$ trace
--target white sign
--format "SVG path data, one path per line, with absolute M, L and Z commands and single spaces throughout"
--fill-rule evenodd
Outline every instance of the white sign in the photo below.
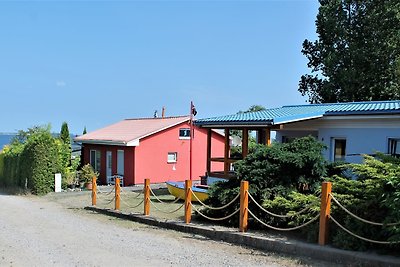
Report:
M 60 173 L 56 173 L 55 176 L 55 192 L 61 192 L 61 175 Z

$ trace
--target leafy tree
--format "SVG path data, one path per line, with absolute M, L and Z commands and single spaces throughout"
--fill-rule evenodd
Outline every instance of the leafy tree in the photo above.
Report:
M 258 105 L 252 105 L 245 111 L 238 111 L 237 114 L 248 113 L 267 110 L 266 109 L 264 106 Z M 257 143 L 256 140 L 253 136 L 249 135 L 249 150 L 252 151 L 253 151 Z M 236 146 L 231 148 L 231 155 L 240 155 L 242 154 L 242 150 L 241 146 Z M 237 136 L 240 138 L 242 138 L 242 131 L 240 130 L 233 129 L 231 130 L 230 131 L 230 135 L 233 136 Z
M 243 113 L 247 113 L 261 111 L 266 110 L 266 108 L 264 106 L 260 105 L 254 105 L 250 106 L 246 111 L 239 111 L 238 114 Z
M 85 125 L 84 128 L 82 135 L 83 133 L 83 135 L 87 133 L 87 130 Z
M 303 75 L 299 83 L 299 92 L 303 95 L 307 95 L 311 103 L 341 102 L 356 101 L 387 100 L 400 98 L 400 0 L 320 0 L 320 6 L 316 21 L 316 30 L 318 34 L 318 40 L 314 41 L 304 40 L 302 52 L 308 59 L 308 65 L 312 73 Z

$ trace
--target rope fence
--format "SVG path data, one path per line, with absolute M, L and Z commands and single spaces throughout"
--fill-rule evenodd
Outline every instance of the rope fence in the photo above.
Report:
M 192 204 L 191 205 L 196 212 L 203 217 L 209 220 L 216 221 L 220 221 L 225 220 L 231 217 L 236 214 L 240 211 L 240 208 L 239 208 L 232 213 L 224 217 L 218 218 L 213 218 L 206 215 L 201 212 Z
M 207 208 L 211 210 L 221 210 L 226 208 L 235 202 L 240 197 L 240 193 L 239 193 L 228 203 L 220 207 L 214 207 L 207 205 L 200 200 L 197 196 L 192 190 L 190 187 L 190 190 L 194 197 L 202 206 Z
M 313 218 L 307 222 L 301 225 L 295 227 L 287 228 L 281 228 L 275 227 L 266 223 L 261 220 L 255 215 L 252 213 L 250 209 L 248 211 L 251 216 L 260 223 L 265 226 L 274 230 L 281 231 L 292 231 L 300 229 L 312 223 L 317 220 L 320 216 L 318 213 L 314 218 Z
M 258 203 L 250 193 L 248 193 L 249 197 L 252 201 L 252 203 L 255 203 L 257 207 L 261 209 L 261 210 L 269 215 L 276 217 L 283 218 L 291 218 L 299 215 L 303 213 L 312 207 L 310 206 L 308 206 L 301 210 L 292 214 L 286 215 L 277 214 L 267 210 Z
M 257 217 L 253 211 L 249 209 L 249 202 L 254 203 L 255 206 L 267 215 L 283 219 L 293 218 L 300 215 L 305 214 L 312 216 L 317 210 L 313 209 L 312 203 L 308 203 L 304 208 L 298 211 L 289 211 L 284 214 L 278 214 L 270 211 L 257 202 L 252 194 L 249 193 L 249 186 L 247 181 L 241 181 L 240 192 L 227 203 L 219 207 L 215 207 L 205 204 L 196 194 L 192 189 L 192 184 L 190 180 L 185 181 L 185 187 L 182 193 L 172 201 L 168 201 L 159 198 L 151 188 L 149 179 L 145 179 L 145 184 L 143 191 L 139 192 L 132 196 L 133 191 L 129 192 L 121 189 L 119 183 L 115 182 L 115 187 L 108 192 L 101 191 L 97 186 L 95 182 L 92 191 L 92 205 L 96 206 L 96 199 L 101 197 L 106 207 L 115 201 L 115 210 L 119 210 L 121 200 L 125 207 L 133 209 L 143 205 L 144 209 L 144 215 L 150 215 L 150 206 L 154 207 L 158 212 L 169 214 L 176 213 L 184 207 L 184 213 L 185 223 L 190 223 L 192 213 L 192 209 L 200 216 L 211 221 L 223 221 L 231 218 L 239 213 L 239 230 L 243 232 L 247 231 L 249 216 L 262 225 L 270 229 L 278 231 L 295 231 L 310 225 L 319 219 L 319 233 L 318 244 L 325 245 L 329 239 L 327 230 L 330 221 L 337 225 L 340 229 L 357 238 L 364 241 L 384 245 L 399 244 L 400 241 L 382 241 L 370 239 L 359 235 L 346 228 L 330 215 L 332 201 L 350 216 L 362 222 L 376 226 L 399 226 L 400 222 L 394 223 L 381 223 L 368 220 L 356 215 L 339 202 L 331 192 L 331 182 L 323 182 L 320 197 L 320 208 L 319 213 L 300 225 L 286 228 L 278 227 L 269 224 Z M 226 209 L 239 201 L 239 207 L 229 214 L 225 216 L 216 218 L 206 215 L 201 207 L 215 211 L 221 211 Z M 185 200 L 182 204 L 175 208 L 168 210 L 160 207 L 155 203 L 170 205 L 175 204 L 180 200 Z M 143 198 L 137 204 L 129 203 L 132 199 L 138 199 L 142 196 Z M 192 198 L 200 204 L 200 206 L 192 204 Z M 112 193 L 116 193 L 111 199 L 107 199 Z M 293 221 L 291 222 L 285 222 L 289 226 Z
M 395 226 L 400 225 L 400 223 L 379 223 L 367 220 L 356 215 L 344 207 L 333 195 L 334 194 L 330 194 L 331 199 L 343 210 L 351 216 L 365 223 L 373 225 L 382 226 Z
M 151 195 L 159 202 L 164 204 L 169 203 L 167 204 L 172 204 L 176 203 L 180 200 L 183 200 L 184 194 L 181 195 L 177 197 L 176 198 L 174 201 L 168 202 L 163 201 L 159 198 L 157 196 L 153 191 L 151 188 L 149 188 Z
M 349 234 L 355 237 L 364 241 L 373 243 L 387 245 L 396 244 L 400 243 L 400 241 L 388 242 L 390 241 L 379 241 L 370 239 L 363 237 L 360 236 L 354 233 L 347 229 L 334 219 L 334 217 L 330 216 L 330 219 L 340 228 Z
M 177 208 L 173 210 L 168 211 L 158 208 L 156 204 L 150 199 L 150 202 L 153 207 L 160 212 L 167 214 L 171 214 L 176 212 L 179 211 L 183 206 L 184 208 L 185 203 L 184 203 Z

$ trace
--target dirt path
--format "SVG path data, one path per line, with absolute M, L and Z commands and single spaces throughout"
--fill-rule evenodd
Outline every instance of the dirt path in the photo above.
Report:
M 197 236 L 193 236 L 172 231 L 156 229 L 143 225 L 111 218 L 80 209 L 76 209 L 48 201 L 44 198 L 0 195 L 0 266 L 166 266 L 301 266 L 297 260 L 289 259 L 274 255 L 270 255 L 257 251 L 210 240 Z

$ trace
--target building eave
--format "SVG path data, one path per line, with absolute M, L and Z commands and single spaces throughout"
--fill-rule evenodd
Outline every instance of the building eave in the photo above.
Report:
M 85 144 L 101 145 L 118 146 L 124 146 L 129 147 L 138 146 L 139 144 L 139 140 L 137 139 L 127 142 L 123 141 L 109 140 L 76 140 L 75 138 L 75 142 Z

